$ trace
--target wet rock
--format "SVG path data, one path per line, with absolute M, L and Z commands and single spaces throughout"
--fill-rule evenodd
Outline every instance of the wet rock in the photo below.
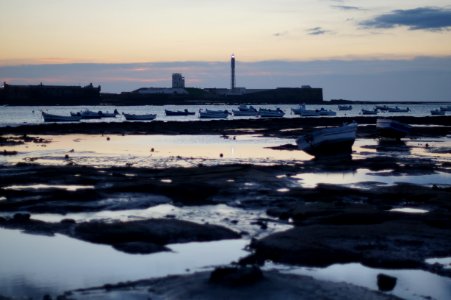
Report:
M 152 219 L 127 222 L 103 223 L 98 221 L 82 223 L 75 225 L 74 236 L 80 239 L 96 243 L 115 245 L 122 249 L 130 249 L 134 252 L 140 249 L 149 249 L 154 246 L 144 244 L 151 243 L 160 246 L 171 243 L 178 243 L 198 241 L 210 241 L 226 239 L 235 239 L 240 237 L 239 234 L 226 228 L 214 225 L 202 225 L 186 221 L 170 219 Z
M 256 261 L 263 261 L 268 259 L 277 262 L 321 267 L 337 263 L 359 262 L 368 266 L 377 267 L 402 268 L 423 268 L 425 258 L 449 255 L 451 247 L 451 232 L 446 228 L 437 228 L 429 226 L 420 221 L 410 220 L 394 220 L 379 224 L 333 225 L 311 225 L 298 227 L 282 232 L 274 234 L 252 243 L 251 247 L 255 249 Z
M 26 222 L 30 220 L 31 215 L 28 213 L 15 213 L 13 216 L 13 220 L 17 222 Z
M 244 286 L 253 284 L 259 281 L 263 278 L 263 274 L 259 267 L 255 266 L 239 266 L 235 267 L 218 267 L 210 274 L 209 283 L 220 284 L 230 286 Z
M 73 219 L 64 219 L 60 221 L 60 223 L 65 224 L 76 224 L 76 221 Z
M 380 291 L 384 291 L 384 292 L 393 290 L 396 285 L 397 279 L 396 277 L 391 276 L 381 273 L 377 275 L 377 282 L 378 288 Z
M 158 252 L 166 251 L 170 251 L 170 249 L 166 247 L 149 242 L 130 242 L 128 243 L 114 244 L 113 247 L 117 250 L 128 253 L 133 254 L 148 254 Z

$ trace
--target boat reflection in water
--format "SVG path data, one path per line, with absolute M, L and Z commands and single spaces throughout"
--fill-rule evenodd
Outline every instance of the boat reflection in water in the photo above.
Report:
M 405 141 L 393 139 L 389 139 L 381 138 L 383 139 L 379 139 L 376 149 L 379 152 L 401 152 L 406 154 L 410 153 L 410 148 L 406 143 Z

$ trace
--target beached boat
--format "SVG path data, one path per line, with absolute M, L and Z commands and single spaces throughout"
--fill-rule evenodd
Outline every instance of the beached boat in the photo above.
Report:
M 262 118 L 280 118 L 284 116 L 285 114 L 280 108 L 274 109 L 268 109 L 260 108 L 258 111 L 258 116 Z
M 78 122 L 81 120 L 81 116 L 68 116 L 51 114 L 44 112 L 42 112 L 42 117 L 43 115 L 44 122 Z
M 399 139 L 406 136 L 406 135 L 410 133 L 411 129 L 412 129 L 410 125 L 400 122 L 395 120 L 382 118 L 378 118 L 376 122 L 376 129 L 379 135 L 382 137 L 394 138 Z
M 378 111 L 377 109 L 372 110 L 362 109 L 362 114 L 365 115 L 377 115 Z
M 431 115 L 438 116 L 444 116 L 446 112 L 445 110 L 437 109 L 433 109 L 435 110 L 431 110 Z
M 341 111 L 347 111 L 352 110 L 352 105 L 338 105 L 338 109 Z
M 126 120 L 129 121 L 140 121 L 149 120 L 153 120 L 156 118 L 156 114 L 142 114 L 138 115 L 136 114 L 132 114 L 122 113 Z
M 182 116 L 195 115 L 195 112 L 191 112 L 186 109 L 185 109 L 181 111 L 173 111 L 165 109 L 165 112 L 166 116 Z
M 253 106 L 241 105 L 238 108 L 238 110 L 232 110 L 233 115 L 236 116 L 256 116 L 258 115 L 258 111 Z
M 395 107 L 390 107 L 388 110 L 388 112 L 392 112 L 393 114 L 393 112 L 398 113 L 404 112 L 408 112 L 411 110 L 407 107 L 408 108 L 401 108 L 397 106 Z
M 230 113 L 226 110 L 211 110 L 205 109 L 207 110 L 199 110 L 199 118 L 213 119 L 217 118 L 221 118 L 223 119 L 228 117 Z
M 356 138 L 357 122 L 353 122 L 339 127 L 335 127 L 314 129 L 309 132 L 298 137 L 296 141 L 298 148 L 313 156 L 340 155 L 352 153 L 352 146 Z

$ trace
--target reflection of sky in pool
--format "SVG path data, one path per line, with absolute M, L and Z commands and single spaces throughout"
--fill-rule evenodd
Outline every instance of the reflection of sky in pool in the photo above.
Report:
M 451 174 L 442 172 L 437 172 L 433 174 L 405 175 L 393 175 L 389 172 L 385 171 L 378 172 L 374 172 L 367 169 L 359 169 L 354 172 L 306 173 L 301 173 L 291 177 L 297 179 L 302 186 L 306 188 L 313 188 L 321 183 L 345 185 L 350 185 L 354 187 L 360 187 L 369 182 L 378 183 L 384 185 L 392 185 L 401 182 L 423 185 L 430 185 L 434 184 L 439 185 L 451 185 Z
M 273 268 L 281 270 L 285 272 L 311 276 L 317 279 L 338 282 L 345 282 L 364 287 L 374 290 L 378 290 L 377 283 L 377 275 L 381 273 L 392 276 L 397 277 L 397 283 L 394 290 L 389 293 L 405 299 L 415 299 L 419 300 L 428 299 L 429 295 L 432 299 L 445 300 L 451 299 L 451 278 L 442 277 L 431 273 L 419 270 L 399 270 L 377 269 L 369 268 L 357 263 L 351 263 L 349 264 L 337 264 L 324 268 L 291 267 L 269 264 L 266 268 L 270 269 Z
M 248 253 L 243 250 L 248 241 L 244 240 L 228 240 L 215 242 L 201 243 L 173 244 L 169 246 L 173 252 L 164 252 L 148 255 L 130 255 L 115 250 L 109 246 L 88 243 L 60 235 L 52 237 L 24 234 L 16 230 L 0 229 L 0 295 L 5 296 L 23 297 L 28 296 L 40 299 L 46 294 L 54 296 L 68 289 L 97 286 L 109 283 L 165 276 L 171 274 L 185 274 L 188 269 L 192 272 L 216 265 L 227 264 L 244 256 Z

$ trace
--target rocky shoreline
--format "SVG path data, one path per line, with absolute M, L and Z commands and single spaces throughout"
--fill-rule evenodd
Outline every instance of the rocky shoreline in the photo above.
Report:
M 398 144 L 385 155 L 365 156 L 350 160 L 337 159 L 319 160 L 263 166 L 248 164 L 235 164 L 155 169 L 151 168 L 123 167 L 100 168 L 74 165 L 55 166 L 21 163 L 1 168 L 0 197 L 0 227 L 24 230 L 28 233 L 51 235 L 58 233 L 85 241 L 110 245 L 120 251 L 133 254 L 153 253 L 167 250 L 166 245 L 173 243 L 243 238 L 249 240 L 251 253 L 238 263 L 244 268 L 262 265 L 268 260 L 290 265 L 311 266 L 327 266 L 338 263 L 354 262 L 373 267 L 393 269 L 418 269 L 451 278 L 450 269 L 445 266 L 426 264 L 425 259 L 433 257 L 451 257 L 451 187 L 447 185 L 419 185 L 403 182 L 386 185 L 376 182 L 365 182 L 365 188 L 321 183 L 313 188 L 300 186 L 296 177 L 306 173 L 331 172 L 354 172 L 360 169 L 376 172 L 383 170 L 385 175 L 420 175 L 451 172 L 451 160 L 411 155 L 395 155 Z M 135 293 L 158 299 L 250 298 L 267 295 L 269 299 L 283 299 L 287 296 L 300 296 L 306 299 L 330 297 L 337 299 L 361 298 L 390 299 L 394 296 L 371 291 L 346 284 L 325 283 L 311 278 L 264 271 L 262 278 L 237 289 L 225 284 L 208 284 L 209 272 L 149 280 L 120 286 L 112 285 L 83 292 L 77 291 L 61 295 L 67 299 L 82 299 L 81 295 L 104 298 L 113 293 L 125 298 Z M 41 134 L 100 133 L 219 134 L 236 135 L 250 132 L 280 137 L 295 136 L 305 126 L 332 125 L 347 121 L 342 118 L 329 118 L 325 125 L 323 120 L 276 120 L 192 122 L 182 124 L 174 122 L 120 124 L 102 123 L 93 128 L 89 124 L 20 126 L 0 129 L 2 145 L 18 143 L 46 143 L 45 139 L 27 136 Z M 51 222 L 35 219 L 33 215 L 45 213 L 61 215 L 112 210 L 146 209 L 164 203 L 194 210 L 209 205 L 224 205 L 242 210 L 242 218 L 204 219 L 200 222 L 178 218 L 174 215 L 135 221 L 79 220 L 65 218 L 58 222 Z M 431 117 L 414 118 L 416 126 L 412 138 L 445 137 L 450 134 L 449 117 L 433 118 L 435 127 L 428 126 Z M 358 136 L 375 137 L 373 118 L 364 118 Z M 407 214 L 390 210 L 402 207 L 426 209 L 425 214 Z M 49 184 L 39 189 L 15 189 L 11 186 Z M 57 188 L 58 185 L 87 187 L 72 190 Z M 287 230 L 273 230 L 271 224 L 283 224 Z M 432 148 L 428 151 L 450 154 L 449 150 Z M 281 146 L 280 151 L 292 150 Z M 254 212 L 263 211 L 263 216 Z

